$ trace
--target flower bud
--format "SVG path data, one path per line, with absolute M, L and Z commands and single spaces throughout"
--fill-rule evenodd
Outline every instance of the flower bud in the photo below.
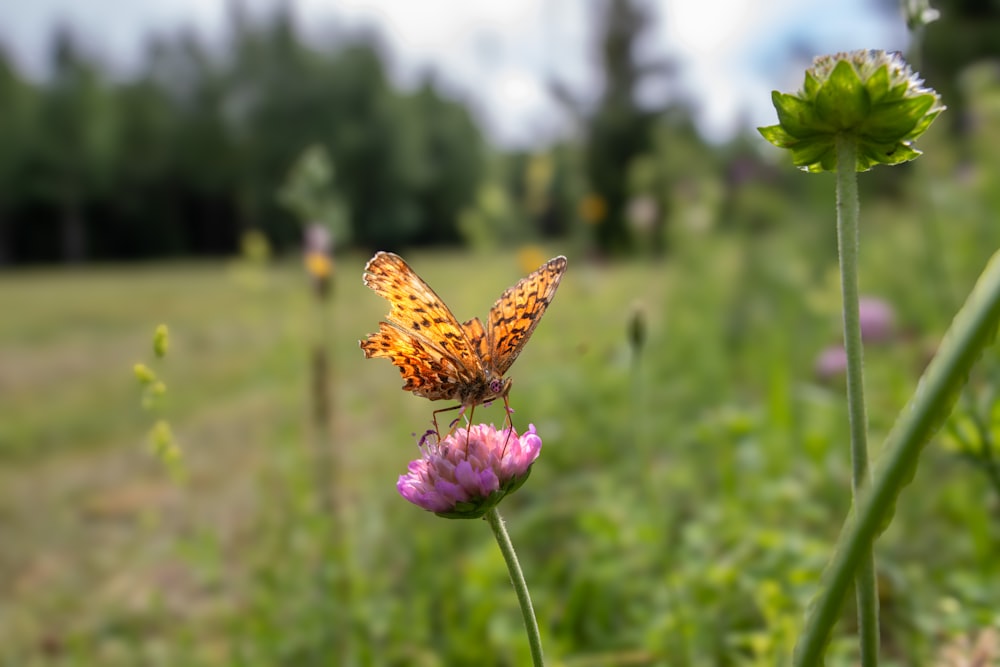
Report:
M 757 129 L 774 146 L 791 150 L 794 164 L 810 172 L 833 171 L 837 168 L 836 139 L 842 135 L 850 135 L 857 143 L 856 171 L 865 171 L 877 164 L 896 164 L 914 159 L 921 152 L 912 147 L 912 142 L 923 133 L 945 108 L 934 90 L 926 87 L 897 52 L 888 53 L 878 50 L 860 50 L 818 57 L 806 74 L 802 90 L 795 95 L 773 91 L 772 98 L 780 124 Z

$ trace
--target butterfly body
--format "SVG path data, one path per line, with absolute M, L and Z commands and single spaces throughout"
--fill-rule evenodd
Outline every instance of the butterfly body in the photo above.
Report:
M 438 295 L 396 254 L 378 251 L 365 266 L 364 283 L 391 304 L 390 312 L 377 331 L 359 343 L 366 358 L 386 357 L 398 368 L 404 380 L 403 389 L 431 400 L 455 400 L 465 408 L 507 397 L 512 381 L 504 376 L 523 348 L 555 293 L 566 266 L 565 257 L 556 257 L 503 293 L 491 309 L 485 325 L 478 317 L 460 324 Z

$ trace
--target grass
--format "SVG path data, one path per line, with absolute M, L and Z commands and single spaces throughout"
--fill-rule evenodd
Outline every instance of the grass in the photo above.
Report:
M 23 272 L 0 277 L 0 407 L 0 665 L 308 665 L 345 664 L 400 665 L 525 664 L 528 652 L 502 562 L 484 524 L 438 519 L 404 503 L 393 489 L 436 405 L 399 391 L 400 377 L 388 362 L 364 360 L 356 344 L 384 315 L 388 306 L 360 284 L 364 256 L 338 262 L 331 315 L 336 487 L 345 513 L 335 518 L 323 513 L 310 464 L 307 390 L 311 307 L 300 267 L 281 264 L 261 272 L 213 263 Z M 549 659 L 565 665 L 774 665 L 786 658 L 850 500 L 843 390 L 814 381 L 811 364 L 819 349 L 837 340 L 836 292 L 825 264 L 810 266 L 795 233 L 748 239 L 732 234 L 681 239 L 670 263 L 589 264 L 573 254 L 558 296 L 512 371 L 515 424 L 535 423 L 546 444 L 529 483 L 502 506 L 532 591 Z M 996 502 L 985 480 L 944 450 L 932 446 L 897 519 L 877 547 L 888 665 L 924 665 L 942 641 L 994 623 L 998 584 Z M 927 309 L 891 268 L 874 262 L 867 287 L 896 301 L 906 336 L 867 353 L 874 446 L 916 383 L 929 340 L 947 325 L 951 313 Z M 407 258 L 462 319 L 483 314 L 499 293 L 524 273 L 513 254 L 422 253 Z M 171 351 L 157 369 L 169 387 L 165 412 L 184 451 L 188 482 L 175 485 L 143 444 L 153 417 L 141 410 L 131 364 L 149 360 L 153 327 L 163 321 L 171 327 Z M 871 243 L 917 257 L 924 249 L 907 230 L 887 224 Z M 651 333 L 635 368 L 625 330 L 638 303 Z M 852 664 L 852 644 L 840 640 L 831 649 L 831 665 Z M 476 411 L 476 418 L 501 420 L 496 407 Z

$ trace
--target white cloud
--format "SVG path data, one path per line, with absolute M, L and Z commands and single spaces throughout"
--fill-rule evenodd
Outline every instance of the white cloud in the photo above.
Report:
M 663 20 L 659 25 L 664 42 L 681 59 L 684 84 L 701 99 L 700 125 L 706 136 L 723 139 L 748 122 L 753 126 L 771 124 L 776 120 L 770 100 L 770 90 L 795 90 L 801 85 L 804 69 L 812 59 L 799 60 L 798 49 L 806 45 L 816 49 L 816 55 L 860 48 L 903 48 L 905 37 L 901 19 L 892 24 L 873 13 L 868 0 L 843 0 L 836 2 L 821 0 L 772 0 L 765 2 L 750 0 L 674 0 L 663 5 Z
M 457 0 L 343 0 L 336 5 L 336 14 L 353 24 L 375 24 L 386 35 L 397 79 L 407 84 L 430 63 L 451 89 L 464 89 L 492 137 L 509 144 L 530 144 L 557 134 L 563 117 L 547 90 L 549 79 L 559 79 L 578 86 L 587 73 L 587 46 L 581 37 L 586 31 L 586 6 L 578 0 L 506 0 L 502 2 L 470 2 Z M 330 5 L 316 0 L 300 0 L 302 9 Z
M 461 96 L 474 104 L 491 135 L 507 143 L 526 144 L 568 128 L 569 120 L 546 91 L 550 80 L 559 80 L 577 93 L 592 97 L 595 92 L 597 58 L 592 51 L 598 4 L 597 0 L 492 0 L 291 0 L 300 25 L 311 35 L 331 24 L 369 25 L 378 29 L 390 51 L 392 71 L 402 84 L 412 84 L 418 75 L 432 67 L 449 91 L 465 91 Z M 699 102 L 701 128 L 712 136 L 725 137 L 743 120 L 762 125 L 773 121 L 769 90 L 798 87 L 804 62 L 789 62 L 797 47 L 808 43 L 822 53 L 863 47 L 903 48 L 902 20 L 890 25 L 871 13 L 868 0 L 769 0 L 665 0 L 651 4 L 658 17 L 646 47 L 649 55 L 670 55 L 679 63 L 682 83 Z M 169 32 L 187 24 L 209 38 L 223 35 L 229 0 L 33 0 L 29 2 L 0 2 L 0 39 L 17 50 L 20 61 L 36 72 L 44 65 L 51 26 L 57 19 L 71 23 L 104 56 L 127 68 L 139 61 L 144 36 L 151 31 Z M 254 14 L 275 6 L 282 0 L 244 0 Z
M 53 27 L 57 25 L 70 26 L 89 53 L 124 70 L 135 67 L 142 54 L 142 46 L 147 35 L 153 32 L 169 32 L 185 25 L 193 27 L 206 36 L 218 35 L 224 25 L 228 4 L 222 0 L 146 0 L 139 2 L 124 0 L 32 0 L 28 2 L 0 2 L 0 42 L 15 53 L 18 62 L 35 76 L 46 71 Z

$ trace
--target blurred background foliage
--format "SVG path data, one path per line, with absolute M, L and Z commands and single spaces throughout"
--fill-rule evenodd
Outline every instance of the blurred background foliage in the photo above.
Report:
M 465 103 L 442 91 L 431 72 L 409 91 L 390 82 L 375 33 L 340 34 L 325 50 L 304 43 L 286 12 L 252 20 L 234 3 L 226 45 L 207 45 L 191 32 L 152 39 L 145 68 L 125 81 L 82 51 L 68 28 L 52 36 L 52 77 L 30 80 L 0 56 L 0 263 L 0 326 L 0 665 L 521 665 L 528 655 L 504 565 L 484 525 L 435 518 L 404 503 L 393 487 L 436 405 L 403 393 L 391 365 L 363 360 L 356 343 L 385 315 L 386 305 L 361 284 L 360 273 L 372 249 L 398 249 L 462 318 L 483 314 L 500 291 L 556 253 L 571 260 L 559 294 L 513 370 L 515 425 L 536 424 L 545 444 L 530 481 L 503 506 L 532 591 L 548 655 L 555 665 L 783 665 L 850 503 L 843 378 L 817 361 L 841 342 L 832 179 L 796 172 L 751 132 L 719 144 L 696 132 L 696 109 L 679 94 L 663 109 L 638 103 L 643 81 L 678 84 L 677 64 L 637 58 L 649 6 L 634 0 L 602 0 L 593 60 L 605 86 L 592 101 L 560 80 L 549 86 L 575 125 L 568 139 L 529 150 L 490 145 Z M 986 260 L 1000 245 L 1000 41 L 996 3 L 946 0 L 913 59 L 951 108 L 919 143 L 926 156 L 901 168 L 873 170 L 862 177 L 862 288 L 892 308 L 892 335 L 865 346 L 874 454 Z M 885 665 L 950 667 L 1000 658 L 1000 491 L 997 461 L 999 356 L 991 349 L 974 375 L 952 422 L 930 448 L 877 551 Z M 184 458 L 185 482 L 176 484 L 141 444 L 152 424 L 129 370 L 146 357 L 154 325 L 170 323 L 170 353 L 154 367 L 168 388 L 158 405 Z M 325 485 L 317 485 L 312 451 L 310 350 L 320 329 L 327 344 L 335 467 Z M 285 261 L 314 222 L 333 230 L 337 261 L 321 265 L 336 281 L 328 301 L 317 300 L 299 263 Z M 850 602 L 830 651 L 833 667 L 855 665 Z M 499 420 L 496 407 L 475 416 Z
M 576 129 L 570 139 L 529 152 L 507 150 L 487 143 L 466 104 L 441 90 L 430 70 L 412 90 L 400 90 L 389 80 L 376 33 L 342 30 L 322 48 L 308 44 L 299 36 L 289 9 L 253 19 L 234 2 L 226 45 L 206 44 L 193 31 L 150 38 L 143 67 L 128 79 L 117 76 L 83 49 L 69 26 L 52 35 L 49 77 L 29 80 L 0 51 L 0 264 L 227 255 L 236 251 L 242 232 L 261 230 L 280 253 L 300 243 L 299 221 L 274 195 L 304 151 L 313 145 L 326 151 L 338 176 L 332 187 L 350 214 L 348 239 L 364 248 L 521 242 L 566 236 L 584 224 L 580 238 L 592 252 L 604 255 L 667 251 L 670 225 L 678 221 L 686 204 L 721 196 L 723 224 L 767 224 L 765 219 L 779 220 L 782 200 L 809 205 L 800 176 L 763 159 L 758 138 L 745 135 L 723 145 L 706 142 L 694 129 L 695 110 L 680 88 L 677 63 L 638 59 L 649 21 L 649 7 L 631 0 L 608 0 L 595 15 L 599 38 L 594 47 L 601 93 L 593 101 L 557 79 L 549 84 Z M 960 74 L 968 64 L 997 55 L 995 6 L 955 0 L 941 5 L 945 19 L 930 25 L 919 60 L 952 109 L 948 122 L 962 158 L 969 149 L 970 116 Z M 898 191 L 906 169 L 876 175 L 870 188 L 887 197 Z M 639 104 L 639 89 L 653 84 L 675 92 L 666 107 Z

